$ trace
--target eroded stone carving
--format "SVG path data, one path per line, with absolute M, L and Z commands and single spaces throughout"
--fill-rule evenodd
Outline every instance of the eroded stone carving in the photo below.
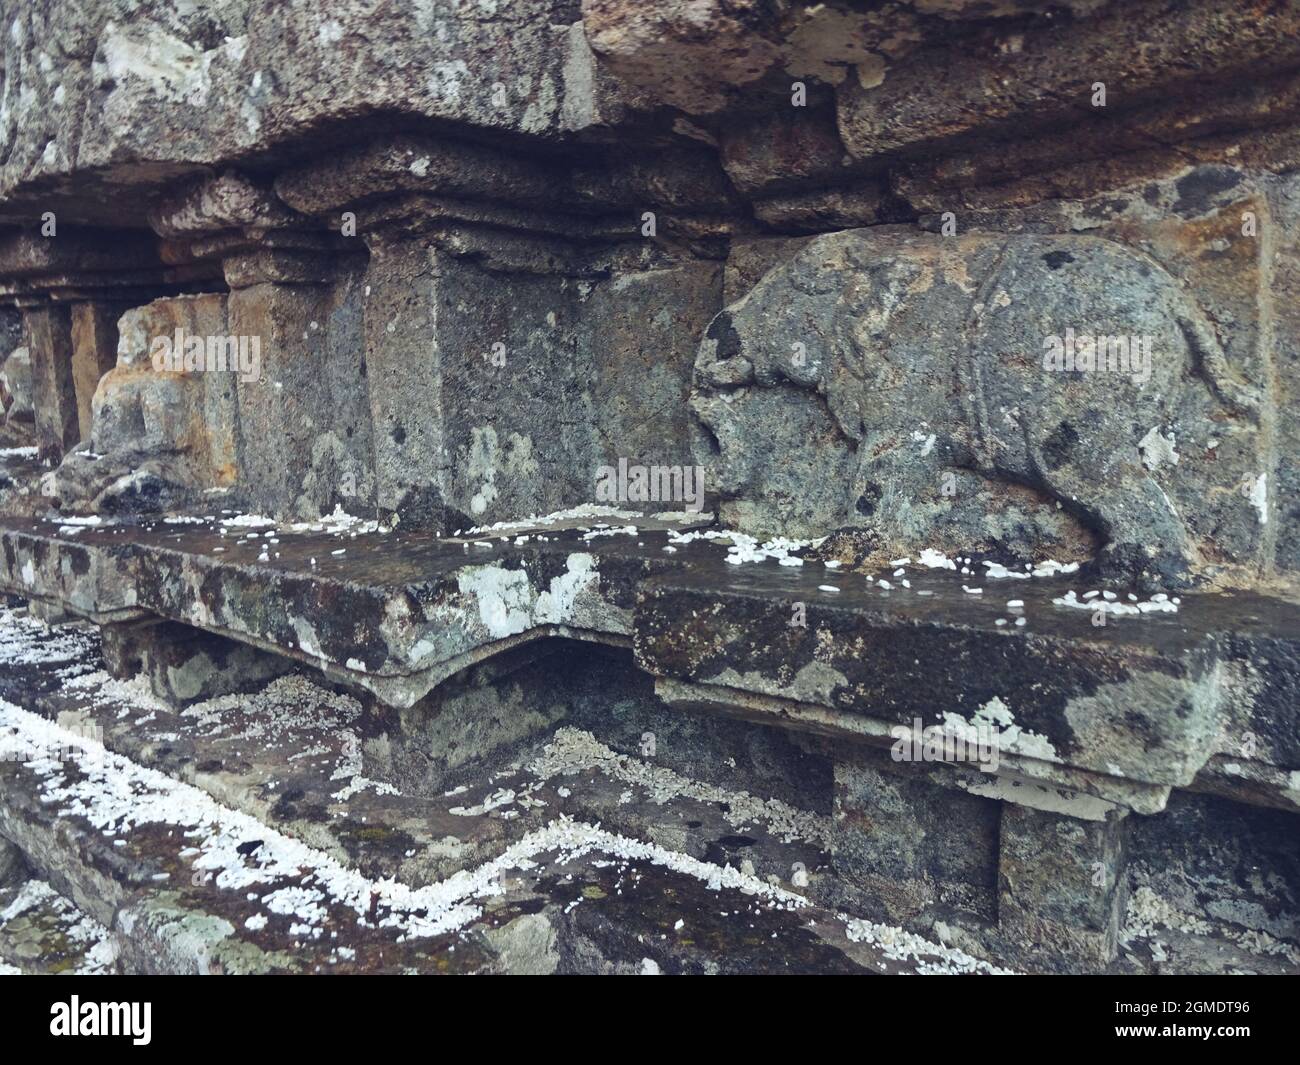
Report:
M 42 494 L 69 509 L 89 508 L 103 512 L 154 511 L 195 501 L 206 488 L 228 488 L 235 479 L 237 416 L 235 373 L 179 372 L 156 368 L 150 355 L 156 338 L 173 338 L 177 329 L 196 338 L 226 334 L 226 298 L 215 294 L 160 300 L 126 312 L 120 320 L 117 366 L 101 379 L 94 396 L 90 445 L 72 452 L 42 481 Z
M 1178 461 L 1173 426 L 1189 389 L 1211 389 L 1222 417 L 1249 418 L 1259 401 L 1228 367 L 1213 328 L 1187 292 L 1153 260 L 1112 242 L 1087 236 L 977 235 L 950 238 L 886 226 L 818 237 L 713 320 L 698 355 L 695 409 L 717 439 L 724 515 L 748 532 L 823 535 L 848 525 L 874 534 L 867 550 L 880 561 L 931 547 L 1021 562 L 1027 541 L 1065 546 L 1077 555 L 1088 530 L 1105 541 L 1098 560 L 1106 573 L 1160 586 L 1186 584 L 1204 563 L 1183 514 L 1164 488 L 1161 467 Z M 1032 490 L 1038 500 L 1001 490 L 1001 504 L 970 475 Z M 1085 363 L 1083 337 L 1110 338 L 1098 362 Z M 1078 345 L 1080 370 L 1050 364 L 1055 354 Z

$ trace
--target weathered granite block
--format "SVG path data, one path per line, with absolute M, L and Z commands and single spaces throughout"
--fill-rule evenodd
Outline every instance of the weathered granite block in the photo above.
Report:
M 1250 71 L 1252 78 L 1296 63 L 1297 13 L 1289 3 L 1261 12 L 1213 0 L 1196 0 L 1173 9 L 1157 4 L 1129 3 L 1114 5 L 1094 18 L 1057 25 L 1049 24 L 987 40 L 974 48 L 955 43 L 929 53 L 923 51 L 894 66 L 878 82 L 849 80 L 837 95 L 839 126 L 845 145 L 854 156 L 865 157 L 902 150 L 921 151 L 980 132 L 988 138 L 1006 139 L 1054 124 L 1059 127 L 1087 121 L 1104 107 L 1121 111 L 1147 101 L 1158 92 L 1172 96 L 1209 89 L 1212 77 L 1224 79 Z M 1098 83 L 1107 89 L 1104 104 L 1095 103 Z
M 720 270 L 715 263 L 683 263 L 602 280 L 572 276 L 561 266 L 537 273 L 490 270 L 424 239 L 380 234 L 371 238 L 372 258 L 366 277 L 367 376 L 376 435 L 380 506 L 415 520 L 430 515 L 444 531 L 543 514 L 596 500 L 597 469 L 624 458 L 633 463 L 694 464 L 698 430 L 686 407 L 693 339 L 719 303 Z
M 833 865 L 856 909 L 888 923 L 928 924 L 937 918 L 959 915 L 968 920 L 991 922 L 997 920 L 997 861 L 1000 807 L 1008 805 L 954 790 L 922 778 L 911 766 L 895 766 L 884 753 L 864 750 L 835 761 Z
M 106 672 L 117 680 L 129 680 L 145 670 L 145 654 L 154 629 L 161 623 L 156 617 L 146 617 L 137 620 L 103 624 L 99 626 L 102 655 Z
M 497 275 L 441 253 L 437 267 L 437 343 L 441 361 L 443 451 L 448 461 L 444 491 L 449 506 L 478 525 L 548 513 L 594 499 L 595 472 L 592 413 L 586 358 L 618 358 L 618 352 L 587 353 L 579 351 L 574 331 L 580 310 L 578 280 L 559 275 Z
M 1200 921 L 1231 929 L 1231 936 L 1244 945 L 1256 938 L 1283 956 L 1286 950 L 1281 941 L 1300 942 L 1300 834 L 1296 831 L 1294 814 L 1244 805 L 1212 796 L 1182 793 L 1172 796 L 1167 813 L 1159 817 L 1135 817 L 1127 820 L 1131 894 L 1146 889 L 1190 926 Z
M 694 361 L 695 341 L 721 306 L 722 267 L 717 262 L 686 262 L 651 270 L 623 273 L 596 285 L 580 306 L 576 328 L 576 362 L 580 369 L 579 387 L 587 393 L 595 429 L 594 458 L 597 464 L 615 466 L 620 458 L 637 465 L 683 466 L 709 462 L 702 429 L 688 405 Z M 663 505 L 664 510 L 683 510 L 680 500 Z M 705 469 L 706 486 L 712 491 L 711 470 Z M 594 488 L 594 469 L 590 481 L 584 488 Z
M 1124 910 L 1124 820 L 1086 821 L 1004 802 L 998 832 L 998 924 L 1001 933 L 1029 959 L 1036 954 L 1069 959 L 1082 970 L 1107 963 L 1116 956 L 1119 928 Z
M 374 716 L 390 725 L 385 734 L 365 744 L 366 770 L 378 779 L 391 782 L 409 794 L 441 794 L 454 785 L 479 779 L 526 743 L 547 733 L 567 714 L 572 695 L 565 674 L 556 670 L 556 656 L 564 653 L 559 641 L 547 641 L 507 651 L 450 679 L 416 704 L 396 711 L 375 707 Z
M 408 526 L 428 525 L 439 531 L 453 531 L 446 510 L 445 471 L 449 461 L 442 438 L 442 366 L 438 348 L 434 271 L 438 251 L 422 241 L 390 240 L 371 237 L 364 315 L 365 358 L 376 452 L 376 503 L 383 511 L 399 515 Z
M 1276 437 L 1277 455 L 1275 496 L 1276 558 L 1278 568 L 1291 574 L 1300 573 L 1300 464 L 1295 461 L 1300 452 L 1300 180 L 1293 174 L 1277 182 L 1274 190 L 1275 216 L 1268 233 L 1276 248 L 1276 321 L 1273 325 L 1273 355 L 1278 387 Z
M 33 387 L 30 356 L 27 348 L 20 344 L 10 349 L 0 368 L 0 399 L 4 406 L 4 432 L 15 442 L 26 443 L 33 438 L 35 413 L 33 403 Z M 21 318 L 19 318 L 19 339 L 21 339 Z

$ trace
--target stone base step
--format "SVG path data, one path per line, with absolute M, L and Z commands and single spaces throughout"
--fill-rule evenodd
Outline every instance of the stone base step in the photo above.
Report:
M 638 800 L 659 815 L 636 814 L 645 835 L 638 839 L 565 814 L 562 801 L 581 791 L 587 808 L 617 806 L 631 783 L 601 769 L 613 754 L 573 730 L 551 744 L 551 778 L 535 766 L 436 798 L 409 796 L 361 776 L 354 704 L 299 677 L 281 678 L 253 696 L 215 700 L 176 714 L 152 699 L 143 684 L 116 683 L 97 670 L 93 632 L 10 618 L 10 662 L 8 695 L 22 686 L 33 709 L 0 702 L 0 833 L 18 846 L 34 869 L 107 930 L 123 970 L 131 972 L 589 972 L 988 971 L 989 965 L 914 936 L 878 930 L 808 902 L 797 890 L 654 841 L 682 836 L 709 817 L 725 830 L 716 793 L 683 781 L 661 802 Z
M 631 680 L 608 706 L 593 695 L 612 675 L 597 670 L 582 683 L 565 673 L 564 654 L 530 657 L 398 718 L 299 673 L 277 678 L 251 693 L 217 697 L 177 710 L 152 695 L 147 678 L 119 681 L 103 672 L 96 629 L 79 623 L 52 627 L 13 609 L 0 611 L 0 834 L 19 846 L 32 870 L 112 937 L 122 970 L 133 972 L 790 972 L 980 972 L 1021 964 L 997 953 L 996 929 L 936 910 L 920 924 L 865 921 L 834 867 L 835 822 L 816 761 L 767 727 L 648 710 Z M 1295 971 L 1294 947 L 1281 940 L 1188 918 L 1149 893 L 1138 895 L 1114 971 Z M 943 816 L 917 791 L 919 825 Z M 569 713 L 546 718 L 537 707 L 564 696 Z M 428 751 L 460 752 L 463 762 L 433 765 Z M 549 679 L 537 704 L 519 694 L 539 687 L 536 670 Z M 1062 960 L 1045 955 L 1028 968 L 1058 970 Z

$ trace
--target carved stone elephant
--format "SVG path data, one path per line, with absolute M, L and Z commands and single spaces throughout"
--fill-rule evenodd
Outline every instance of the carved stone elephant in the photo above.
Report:
M 834 233 L 814 239 L 713 320 L 698 352 L 692 406 L 717 443 L 713 485 L 720 492 L 724 519 L 751 533 L 821 535 L 850 526 L 875 534 L 881 557 L 914 553 L 927 546 L 975 552 L 989 549 L 997 510 L 1032 500 L 1041 516 L 1028 519 L 1035 538 L 1055 520 L 1073 521 L 1092 536 L 1102 574 L 1147 586 L 1178 587 L 1192 580 L 1201 562 L 1194 537 L 1161 482 L 1176 458 L 1187 389 L 1200 389 L 1219 418 L 1249 418 L 1258 401 L 1231 373 L 1212 327 L 1185 289 L 1153 259 L 1105 239 L 1073 235 L 936 235 L 894 226 Z M 956 479 L 1007 490 L 983 497 L 982 509 L 961 508 L 952 497 Z
M 217 293 L 161 299 L 127 311 L 119 320 L 118 364 L 100 379 L 92 404 L 92 432 L 88 447 L 83 446 L 65 456 L 61 465 L 43 478 L 42 493 L 66 510 L 89 509 L 103 513 L 150 512 L 190 504 L 201 498 L 206 488 L 230 485 L 234 481 L 237 414 L 233 374 L 164 372 L 153 365 L 149 353 L 156 337 L 171 337 L 178 327 L 188 336 L 222 335 L 226 332 L 225 297 Z

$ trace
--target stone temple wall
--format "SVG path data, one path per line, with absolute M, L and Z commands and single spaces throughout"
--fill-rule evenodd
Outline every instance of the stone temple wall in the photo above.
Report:
M 1231 929 L 1226 952 L 1188 947 L 1183 968 L 1231 968 L 1244 934 L 1267 966 L 1300 958 L 1300 852 L 1264 842 L 1300 808 L 1300 471 L 1300 1 L 1209 0 L 519 0 L 366 2 L 23 0 L 0 12 L 0 585 L 39 617 L 102 629 L 104 666 L 177 706 L 264 684 L 291 668 L 352 694 L 368 714 L 367 772 L 428 800 L 560 727 L 585 729 L 623 757 L 646 756 L 641 734 L 681 736 L 674 771 L 702 778 L 741 749 L 747 790 L 807 808 L 832 827 L 806 855 L 776 846 L 782 880 L 822 904 L 905 927 L 997 963 L 1092 970 L 1160 962 L 1125 948 L 1159 897 Z M 890 758 L 890 728 L 922 721 L 957 730 L 990 726 L 1007 749 L 1001 772 Z M 674 471 L 672 495 L 602 494 L 610 470 Z M 555 699 L 505 691 L 519 669 Z M 1196 833 L 1219 841 L 1195 862 L 1183 849 Z M 1265 873 L 1224 889 L 1252 861 Z
M 266 514 L 303 519 L 351 505 L 448 531 L 592 502 L 595 468 L 615 462 L 707 465 L 725 519 L 748 533 L 806 535 L 861 529 L 879 560 L 929 546 L 1028 558 L 1041 548 L 1164 588 L 1200 572 L 1236 585 L 1296 568 L 1286 389 L 1293 375 L 1285 310 L 1294 205 L 1290 5 L 1259 18 L 1236 5 L 1191 2 L 1172 13 L 1091 2 L 1074 4 L 901 4 L 860 15 L 849 5 L 513 5 L 497 15 L 465 5 L 394 7 L 382 28 L 346 3 L 324 18 L 281 5 L 229 4 L 182 16 L 163 4 L 122 21 L 108 5 L 27 5 L 12 18 L 5 46 L 4 277 L 35 367 L 40 453 L 57 460 L 91 437 L 110 465 L 65 461 L 50 487 L 63 507 L 135 507 L 221 485 Z M 226 295 L 224 336 L 260 338 L 261 378 L 217 387 L 173 379 L 94 390 L 105 371 L 186 318 L 164 302 L 120 350 L 115 324 L 126 309 L 206 292 Z M 218 441 L 126 431 L 138 404 L 207 411 Z M 1115 373 L 1044 372 L 1045 338 L 1100 337 Z

